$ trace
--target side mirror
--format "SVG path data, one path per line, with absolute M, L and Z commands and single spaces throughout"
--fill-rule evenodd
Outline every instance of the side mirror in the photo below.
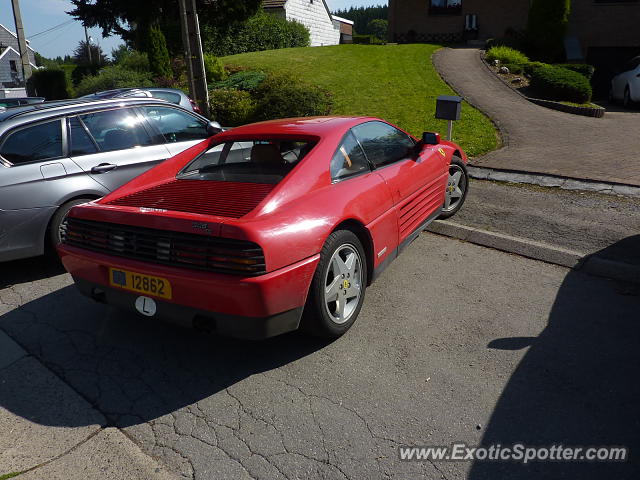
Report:
M 223 129 L 219 123 L 215 121 L 210 121 L 207 125 L 207 133 L 212 136 L 217 134 L 223 131 Z
M 437 145 L 441 143 L 441 139 L 439 134 L 434 132 L 423 132 L 422 137 L 422 141 L 424 145 Z

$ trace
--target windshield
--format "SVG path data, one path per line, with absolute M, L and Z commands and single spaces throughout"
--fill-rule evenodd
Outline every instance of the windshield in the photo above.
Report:
M 183 178 L 235 182 L 264 183 L 276 184 L 282 180 L 293 168 L 303 158 L 311 151 L 316 144 L 307 140 L 250 140 L 220 143 L 213 146 L 197 157 L 178 174 L 178 178 Z

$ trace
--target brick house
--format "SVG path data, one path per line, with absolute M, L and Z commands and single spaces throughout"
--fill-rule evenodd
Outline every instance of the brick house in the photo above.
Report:
M 341 35 L 341 22 L 334 22 L 325 0 L 263 0 L 263 8 L 267 13 L 277 15 L 290 20 L 296 21 L 307 27 L 310 33 L 311 46 L 317 46 L 336 45 L 340 43 Z
M 389 0 L 389 40 L 403 43 L 422 42 L 456 42 L 475 39 L 481 40 L 503 37 L 508 30 L 523 31 L 526 27 L 531 0 Z M 597 89 L 607 88 L 608 80 L 617 67 L 634 56 L 640 54 L 640 0 L 572 0 L 567 39 L 571 60 L 584 60 L 597 67 L 595 82 Z
M 24 84 L 23 79 L 22 67 L 17 37 L 11 30 L 0 24 L 0 88 L 12 88 L 20 86 Z M 34 50 L 28 45 L 30 63 L 35 69 L 35 59 Z

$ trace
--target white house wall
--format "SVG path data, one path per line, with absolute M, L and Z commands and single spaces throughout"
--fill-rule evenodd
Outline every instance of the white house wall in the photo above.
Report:
M 22 73 L 22 69 L 21 58 L 19 54 L 11 49 L 3 53 L 5 54 L 0 59 L 0 84 L 5 83 L 9 83 L 18 81 L 21 82 L 23 77 Z M 10 60 L 14 60 L 16 62 L 17 72 L 12 74 L 10 64 Z
M 324 4 L 323 0 L 288 0 L 285 7 L 286 11 L 286 18 L 289 20 L 294 20 L 304 25 L 309 29 L 310 33 L 311 46 L 316 46 L 337 45 L 340 41 L 340 29 L 335 27 L 331 18 Z

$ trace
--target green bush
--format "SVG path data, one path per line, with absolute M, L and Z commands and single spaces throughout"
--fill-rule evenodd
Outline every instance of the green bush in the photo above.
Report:
M 516 74 L 518 75 L 523 73 L 524 71 L 524 66 L 521 64 L 505 64 L 502 66 L 504 66 L 508 68 L 510 73 L 512 74 Z
M 495 46 L 488 49 L 486 56 L 487 60 L 491 62 L 497 59 L 502 64 L 516 64 L 523 65 L 529 63 L 529 58 L 521 52 L 512 48 L 504 46 Z
M 528 18 L 527 29 L 527 52 L 532 58 L 549 62 L 557 61 L 564 58 L 564 38 L 566 34 L 570 10 L 571 0 L 532 0 Z
M 158 25 L 153 25 L 149 27 L 146 42 L 146 49 L 148 56 L 151 70 L 155 76 L 162 77 L 172 77 L 173 73 L 171 69 L 171 61 L 167 47 L 166 40 L 162 31 Z
M 249 92 L 235 89 L 224 88 L 211 90 L 209 94 L 210 114 L 213 119 L 225 126 L 236 126 L 246 124 L 252 121 L 256 108 L 256 104 Z
M 581 74 L 590 80 L 595 72 L 595 68 L 591 65 L 587 64 L 557 64 L 554 66 L 565 68 L 576 72 Z
M 133 50 L 128 50 L 119 54 L 119 59 L 116 64 L 120 67 L 142 73 L 147 73 L 151 71 L 149 59 L 146 53 Z
M 219 58 L 214 55 L 209 53 L 204 53 L 204 63 L 207 81 L 210 83 L 213 82 L 217 82 L 221 81 L 225 79 L 227 75 L 222 62 Z
M 532 76 L 534 71 L 535 70 L 542 67 L 547 67 L 551 65 L 545 63 L 539 62 L 529 62 L 523 66 L 524 72 L 527 76 Z
M 591 86 L 588 80 L 582 75 L 576 72 L 560 67 L 550 65 L 546 65 L 533 69 L 531 77 L 531 81 L 530 85 L 537 95 L 544 99 L 580 103 L 586 103 L 591 100 L 592 92 Z
M 327 91 L 318 86 L 309 84 L 293 77 L 283 75 L 281 76 L 270 76 L 254 91 L 254 96 L 257 100 L 256 119 L 265 120 L 281 118 L 326 115 L 330 113 L 332 108 L 332 98 Z
M 284 19 L 277 16 L 261 12 L 245 22 L 231 25 L 224 29 L 203 25 L 204 50 L 220 57 L 248 52 L 295 47 L 302 47 L 309 46 L 310 42 L 309 32 L 305 26 L 297 22 Z
M 225 81 L 210 83 L 210 88 L 231 88 L 239 90 L 252 91 L 256 89 L 266 78 L 266 73 L 259 71 L 241 71 L 231 75 Z
M 146 73 L 142 73 L 126 69 L 119 66 L 111 66 L 103 68 L 97 75 L 84 77 L 77 87 L 76 92 L 77 96 L 81 96 L 101 91 L 119 88 L 140 87 L 146 87 L 155 86 L 150 77 L 150 72 Z
M 72 97 L 72 88 L 69 78 L 64 70 L 57 68 L 48 68 L 44 69 L 34 70 L 32 75 L 27 82 L 27 89 L 29 96 L 39 96 L 44 97 L 48 100 L 53 100 L 66 99 Z
M 71 72 L 71 76 L 74 87 L 80 83 L 83 78 L 87 76 L 96 75 L 100 69 L 100 66 L 95 64 L 94 65 L 84 64 L 76 65 L 74 69 L 69 69 Z

